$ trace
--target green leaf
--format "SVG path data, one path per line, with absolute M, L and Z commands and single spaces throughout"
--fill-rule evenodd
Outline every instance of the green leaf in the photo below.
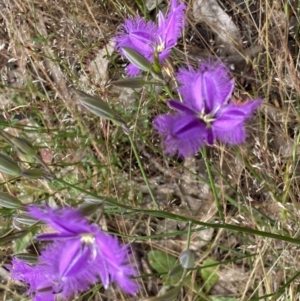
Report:
M 167 273 L 175 266 L 177 262 L 177 258 L 173 256 L 162 251 L 156 250 L 152 251 L 151 251 L 147 254 L 148 260 L 152 268 L 157 272 L 163 274 Z
M 188 287 L 188 288 L 194 290 L 192 291 L 196 293 L 197 294 L 202 295 L 202 289 L 200 285 L 193 279 L 192 280 L 192 276 L 191 274 L 187 276 L 186 277 L 183 282 L 183 286 Z M 202 300 L 204 301 L 206 299 Z
M 27 139 L 20 137 L 13 137 L 11 141 L 13 146 L 14 146 L 16 150 L 20 152 L 22 154 L 33 156 L 36 156 L 37 152 L 34 148 L 30 141 L 27 140 Z
M 122 87 L 136 88 L 140 88 L 146 85 L 150 85 L 151 84 L 161 86 L 165 84 L 161 81 L 148 81 L 143 78 L 139 77 L 135 77 L 133 78 L 129 78 L 111 82 L 112 85 L 114 85 Z
M 123 79 L 116 81 L 112 81 L 111 84 L 117 86 L 123 87 L 136 88 L 140 88 L 144 86 L 145 84 L 145 79 L 140 77 L 136 77 L 132 78 L 129 78 Z
M 26 262 L 34 264 L 38 262 L 38 258 L 37 254 L 25 253 L 15 253 L 17 254 L 13 254 L 13 258 L 17 258 L 22 260 Z
M 169 278 L 170 277 L 174 277 L 179 276 L 180 278 L 180 276 L 183 272 L 183 268 L 181 264 L 177 264 L 171 268 L 168 273 Z
M 17 198 L 9 194 L 2 192 L 0 192 L 0 206 L 4 207 L 5 208 L 14 209 L 19 208 L 23 206 L 22 202 Z
M 31 143 L 31 142 L 24 138 L 20 137 L 16 137 L 4 131 L 0 131 L 0 136 L 8 143 L 12 146 L 19 152 L 22 154 L 28 155 L 35 156 L 37 152 L 36 151 Z
M 18 176 L 21 174 L 21 170 L 20 168 L 11 158 L 4 154 L 0 153 L 0 172 L 14 176 Z
M 52 178 L 54 177 L 50 174 L 42 170 L 37 169 L 33 168 L 34 169 L 30 169 L 24 170 L 22 171 L 21 176 L 31 179 L 37 179 L 44 178 L 50 180 L 54 179 Z
M 209 296 L 211 300 L 212 301 L 238 301 L 238 299 L 229 297 L 223 297 L 213 296 Z
M 210 265 L 213 265 L 218 263 L 218 262 L 211 258 L 207 258 L 203 263 L 203 268 L 201 268 L 200 273 L 201 271 L 201 276 L 204 282 L 204 289 L 206 293 L 209 293 L 212 287 L 215 285 L 219 278 L 217 271 L 218 269 L 218 265 L 214 266 L 210 266 Z M 205 266 L 209 266 L 211 267 L 205 267 Z
M 22 238 L 16 239 L 14 241 L 14 249 L 15 253 L 19 253 L 24 251 L 27 246 L 29 245 L 32 240 L 32 235 L 33 234 L 29 233 L 28 234 L 21 237 Z
M 122 50 L 127 59 L 134 65 L 140 69 L 144 71 L 151 72 L 152 70 L 152 66 L 151 64 L 146 58 L 136 51 L 130 48 L 126 47 L 122 47 Z
M 25 213 L 15 214 L 14 217 L 15 223 L 19 223 L 20 224 L 22 225 L 33 226 L 33 225 L 38 223 L 39 222 L 38 220 L 31 217 L 27 214 Z M 19 224 L 16 224 L 17 225 Z
M 106 102 L 104 101 L 100 98 L 96 96 L 92 96 L 85 93 L 81 91 L 74 89 L 78 95 L 80 100 L 81 104 L 91 112 L 96 115 L 100 117 L 108 120 L 112 120 L 114 122 L 118 125 L 121 125 L 126 123 L 118 117 L 116 115 Z
M 19 231 L 14 230 L 16 229 L 12 229 L 0 237 L 0 246 L 4 246 L 9 243 L 11 243 L 11 242 L 21 238 L 27 235 L 29 230 L 28 229 Z
M 98 213 L 100 215 L 104 214 L 103 213 L 103 202 L 99 201 L 98 202 L 88 203 L 84 203 L 79 206 L 78 210 L 80 210 L 83 215 L 86 216 L 93 215 L 91 214 Z

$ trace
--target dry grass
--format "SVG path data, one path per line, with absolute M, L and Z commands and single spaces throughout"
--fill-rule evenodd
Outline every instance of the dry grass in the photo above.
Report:
M 139 93 L 110 86 L 109 80 L 119 78 L 123 72 L 124 63 L 113 50 L 112 38 L 118 25 L 130 15 L 146 13 L 143 1 L 62 0 L 58 1 L 0 0 L 0 104 L 1 108 L 0 127 L 13 135 L 28 138 L 38 150 L 46 165 L 61 181 L 42 179 L 18 179 L 0 174 L 1 190 L 20 198 L 24 204 L 35 202 L 55 202 L 61 205 L 80 205 L 85 195 L 91 193 L 104 199 L 105 216 L 101 225 L 113 233 L 121 234 L 126 243 L 135 238 L 132 248 L 142 276 L 140 280 L 141 290 L 134 300 L 156 295 L 165 280 L 151 268 L 147 256 L 151 250 L 160 250 L 176 258 L 186 248 L 188 221 L 194 221 L 189 246 L 197 252 L 197 266 L 180 292 L 178 300 L 209 300 L 210 295 L 219 300 L 300 300 L 297 278 L 300 269 L 298 261 L 299 245 L 242 230 L 249 229 L 298 238 L 300 193 L 299 170 L 300 137 L 299 130 L 300 83 L 299 78 L 299 2 L 290 0 L 266 1 L 220 1 L 220 7 L 232 18 L 242 42 L 231 41 L 229 52 L 218 37 L 218 24 L 205 19 L 196 24 L 192 1 L 188 1 L 188 25 L 169 65 L 171 72 L 176 73 L 177 65 L 186 63 L 197 64 L 198 59 L 219 57 L 231 67 L 236 81 L 235 100 L 240 101 L 249 98 L 263 97 L 264 103 L 257 115 L 247 126 L 249 131 L 247 143 L 233 149 L 219 144 L 208 150 L 212 173 L 224 214 L 226 225 L 215 228 L 206 227 L 196 228 L 195 220 L 212 224 L 219 220 L 204 161 L 201 156 L 185 161 L 164 157 L 158 138 L 151 128 L 151 120 L 158 113 L 166 110 L 163 100 L 169 98 L 163 92 L 159 94 L 146 90 Z M 121 130 L 109 122 L 93 116 L 81 107 L 70 86 L 101 96 L 128 122 L 133 131 L 134 139 L 151 187 L 160 206 L 159 210 L 155 209 L 128 140 Z M 24 287 L 11 281 L 6 270 L 1 268 L 1 297 L 4 301 L 23 300 Z M 214 259 L 218 264 L 218 279 L 210 292 L 205 292 L 199 269 L 207 258 Z M 99 286 L 75 300 L 130 300 L 115 287 L 105 291 Z M 43 168 L 29 156 L 21 156 L 3 140 L 1 144 L 2 152 L 7 153 L 24 167 Z M 11 252 L 1 254 L 4 263 L 8 263 L 12 252 L 26 252 L 34 242 L 31 236 L 9 244 Z M 1 233 L 6 233 L 12 226 L 12 217 L 20 212 L 4 209 L 0 210 L 3 217 Z M 239 226 L 240 231 L 232 231 L 226 224 Z M 114 205 L 108 202 L 111 198 L 115 201 Z M 222 299 L 217 296 L 232 298 Z

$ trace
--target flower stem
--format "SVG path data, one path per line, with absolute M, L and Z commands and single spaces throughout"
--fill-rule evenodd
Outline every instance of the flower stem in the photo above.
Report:
M 133 140 L 132 141 L 132 137 L 130 133 L 127 133 L 129 138 L 132 149 L 134 153 L 135 157 L 137 161 L 141 172 L 145 183 L 148 189 L 148 191 L 153 202 L 156 208 L 159 210 L 159 204 L 158 204 L 156 199 L 150 186 L 150 184 L 145 173 L 144 169 L 139 156 Z
M 171 99 L 173 99 L 173 95 L 171 89 L 166 85 L 165 85 L 162 87 L 166 90 L 165 91 Z
M 187 242 L 186 249 L 189 249 L 190 247 L 190 243 L 192 231 L 192 222 L 189 222 L 188 227 L 188 238 Z
M 201 153 L 204 159 L 205 164 L 209 179 L 210 187 L 211 187 L 214 198 L 218 212 L 220 220 L 223 222 L 224 222 L 224 216 L 223 209 L 221 205 L 218 197 L 216 188 L 212 174 L 209 160 L 207 156 L 207 152 L 205 146 L 201 151 Z

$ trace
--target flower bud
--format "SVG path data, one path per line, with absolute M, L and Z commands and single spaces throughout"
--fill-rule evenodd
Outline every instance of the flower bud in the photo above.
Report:
M 186 249 L 180 254 L 179 259 L 180 263 L 184 269 L 190 269 L 194 268 L 195 264 L 196 255 L 194 251 L 189 249 Z

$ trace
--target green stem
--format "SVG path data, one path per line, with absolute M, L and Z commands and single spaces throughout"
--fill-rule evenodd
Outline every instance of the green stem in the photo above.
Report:
M 116 206 L 116 207 L 123 208 L 125 213 L 133 213 L 149 215 L 155 217 L 173 220 L 176 221 L 188 223 L 191 222 L 192 224 L 215 229 L 225 229 L 230 231 L 246 233 L 252 235 L 257 235 L 257 236 L 285 241 L 293 244 L 300 245 L 300 239 L 294 238 L 289 236 L 285 236 L 273 233 L 257 230 L 245 227 L 238 226 L 224 223 L 223 224 L 217 223 L 210 223 L 202 222 L 198 220 L 194 219 L 168 212 L 159 210 L 158 211 L 149 209 L 135 208 L 119 203 L 112 199 L 104 196 L 100 196 L 82 188 L 77 184 L 72 184 L 65 181 L 61 179 L 55 179 L 55 181 L 63 184 L 67 187 L 70 187 L 79 191 L 86 194 L 96 198 L 103 199 L 105 203 Z
M 173 95 L 172 92 L 168 86 L 169 85 L 165 85 L 162 87 L 166 90 L 165 91 L 171 99 L 173 99 Z
M 192 222 L 189 222 L 188 231 L 188 237 L 186 249 L 189 249 L 190 247 L 190 243 L 192 231 Z
M 150 184 L 146 175 L 142 164 L 139 156 L 137 150 L 133 141 L 130 133 L 128 133 L 128 135 L 132 149 L 133 149 L 134 154 L 139 166 L 141 172 L 145 183 L 148 189 L 148 191 L 153 202 L 156 208 L 159 210 L 159 205 L 157 202 L 152 190 L 150 186 Z
M 169 219 L 184 222 L 191 222 L 195 225 L 205 226 L 209 228 L 218 229 L 225 229 L 230 231 L 246 233 L 246 234 L 255 235 L 262 237 L 268 238 L 275 239 L 288 242 L 294 244 L 300 245 L 300 239 L 294 238 L 289 236 L 285 236 L 269 232 L 262 231 L 230 224 L 222 223 L 224 224 L 218 223 L 210 223 L 202 222 L 198 220 L 174 214 L 169 212 L 161 211 L 157 211 L 145 209 L 139 209 L 133 209 L 132 210 L 142 214 L 148 214 L 155 217 Z
M 184 269 L 180 279 L 174 286 L 182 286 L 183 283 L 188 272 L 188 270 L 186 269 Z
M 205 164 L 209 179 L 210 186 L 212 190 L 214 198 L 218 212 L 220 220 L 223 222 L 224 222 L 224 218 L 223 209 L 221 205 L 217 194 L 217 190 L 215 186 L 214 181 L 212 174 L 209 160 L 207 156 L 206 148 L 204 147 L 201 151 L 201 153 L 204 159 Z

